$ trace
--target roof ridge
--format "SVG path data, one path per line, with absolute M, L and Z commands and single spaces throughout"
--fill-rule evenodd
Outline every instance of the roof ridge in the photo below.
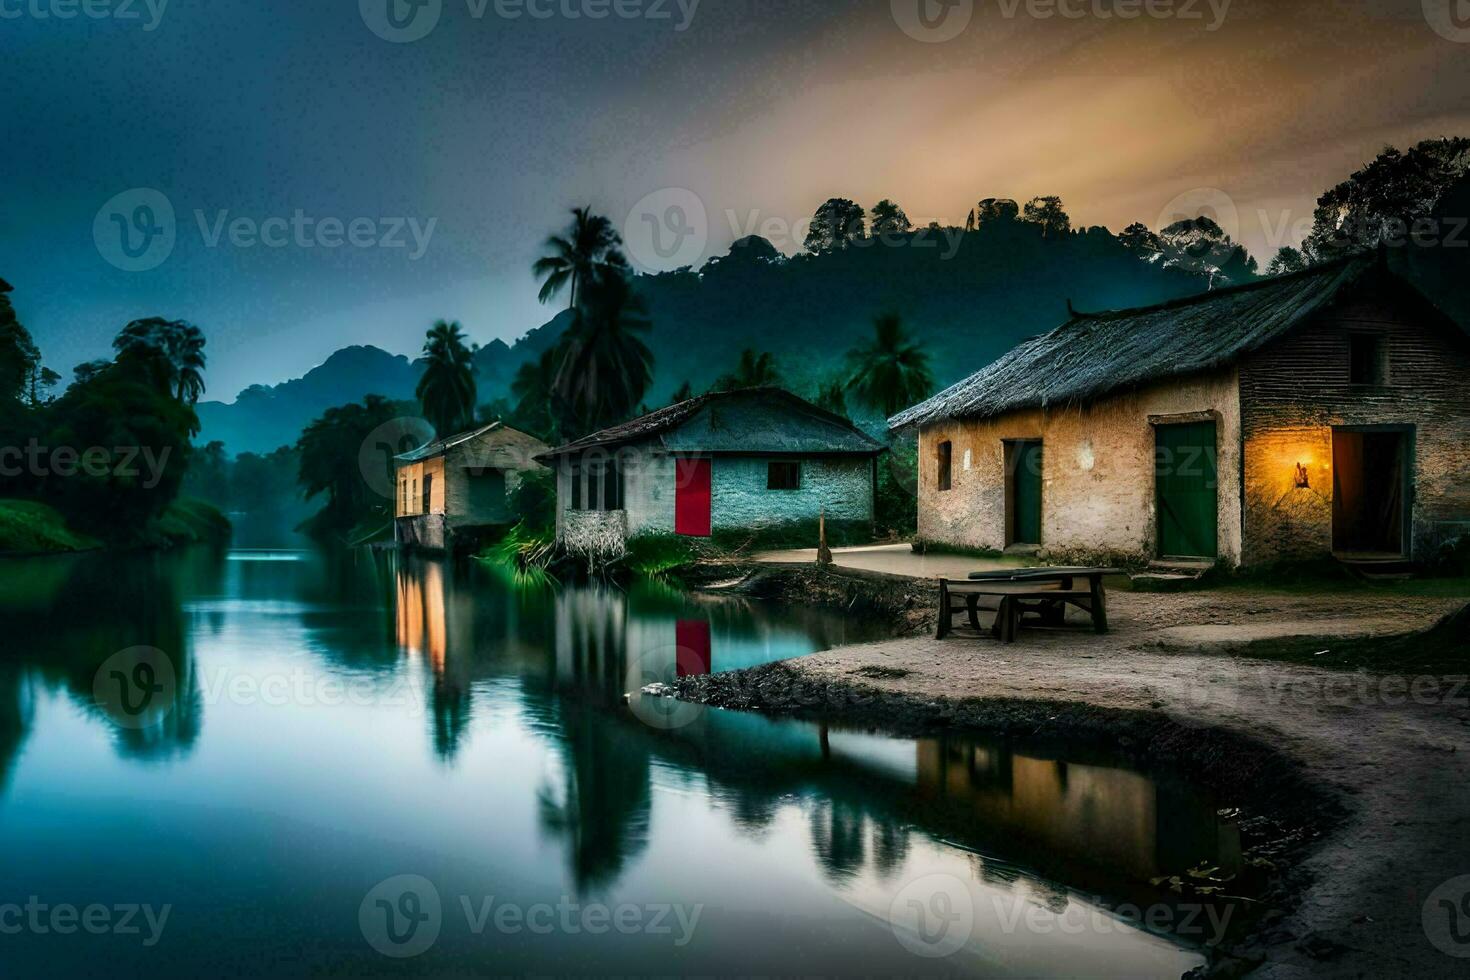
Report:
M 1356 252 L 1349 255 L 1291 272 L 1230 285 L 1148 305 L 1090 312 L 1074 311 L 1074 318 L 1059 326 L 1079 320 L 1108 320 L 1139 315 L 1190 306 L 1294 280 L 1319 275 L 1362 261 L 1366 268 L 1369 252 Z

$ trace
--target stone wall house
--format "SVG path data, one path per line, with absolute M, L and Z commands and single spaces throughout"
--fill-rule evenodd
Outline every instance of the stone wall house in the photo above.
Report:
M 1470 339 L 1379 257 L 1357 256 L 1286 275 L 1141 309 L 1074 316 L 1051 333 L 1025 342 L 983 370 L 890 420 L 893 430 L 918 431 L 920 538 L 969 547 L 1110 560 L 1201 558 L 1239 567 L 1329 557 L 1387 563 L 1430 560 L 1444 541 L 1470 531 Z
M 448 551 L 473 546 L 486 530 L 515 522 L 508 498 L 520 484 L 524 472 L 541 468 L 534 458 L 548 448 L 544 442 L 499 422 L 432 442 L 395 458 L 395 542 L 402 547 L 434 551 Z
M 629 538 L 646 533 L 707 537 L 722 530 L 755 529 L 815 521 L 823 514 L 829 522 L 872 524 L 877 459 L 885 447 L 842 417 L 825 411 L 781 389 L 766 387 L 702 395 L 588 436 L 537 457 L 557 471 L 557 540 L 575 550 L 617 554 Z

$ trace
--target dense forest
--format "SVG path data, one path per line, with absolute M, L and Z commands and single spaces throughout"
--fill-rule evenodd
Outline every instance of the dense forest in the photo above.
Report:
M 191 440 L 200 427 L 193 407 L 204 390 L 205 339 L 198 327 L 184 321 L 151 317 L 126 324 L 113 343 L 115 357 L 77 365 L 72 382 L 55 395 L 61 376 L 45 364 L 41 353 L 10 303 L 11 285 L 0 279 L 0 552 L 21 553 L 73 550 L 96 546 L 158 546 L 216 538 L 227 530 L 227 521 L 213 507 L 178 497 L 193 451 Z

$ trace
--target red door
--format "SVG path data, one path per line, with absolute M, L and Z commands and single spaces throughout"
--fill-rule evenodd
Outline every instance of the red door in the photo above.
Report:
M 676 462 L 676 514 L 675 529 L 677 534 L 686 536 L 709 537 L 711 533 L 711 459 L 679 458 Z

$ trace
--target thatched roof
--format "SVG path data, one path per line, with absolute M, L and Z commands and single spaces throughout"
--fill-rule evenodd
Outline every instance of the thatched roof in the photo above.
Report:
M 1298 272 L 1139 309 L 1073 315 L 1071 320 L 1047 334 L 1026 341 L 975 374 L 888 420 L 893 430 L 946 419 L 988 417 L 1022 409 L 1083 403 L 1117 391 L 1167 378 L 1224 367 L 1271 342 L 1331 302 L 1338 293 L 1377 265 L 1372 257 L 1355 256 Z
M 824 410 L 778 387 L 758 387 L 701 395 L 592 434 L 537 457 L 543 461 L 596 448 L 611 449 L 621 446 L 656 442 L 658 448 L 671 452 L 845 454 L 873 455 L 884 451 L 884 446 L 861 431 L 847 419 Z

